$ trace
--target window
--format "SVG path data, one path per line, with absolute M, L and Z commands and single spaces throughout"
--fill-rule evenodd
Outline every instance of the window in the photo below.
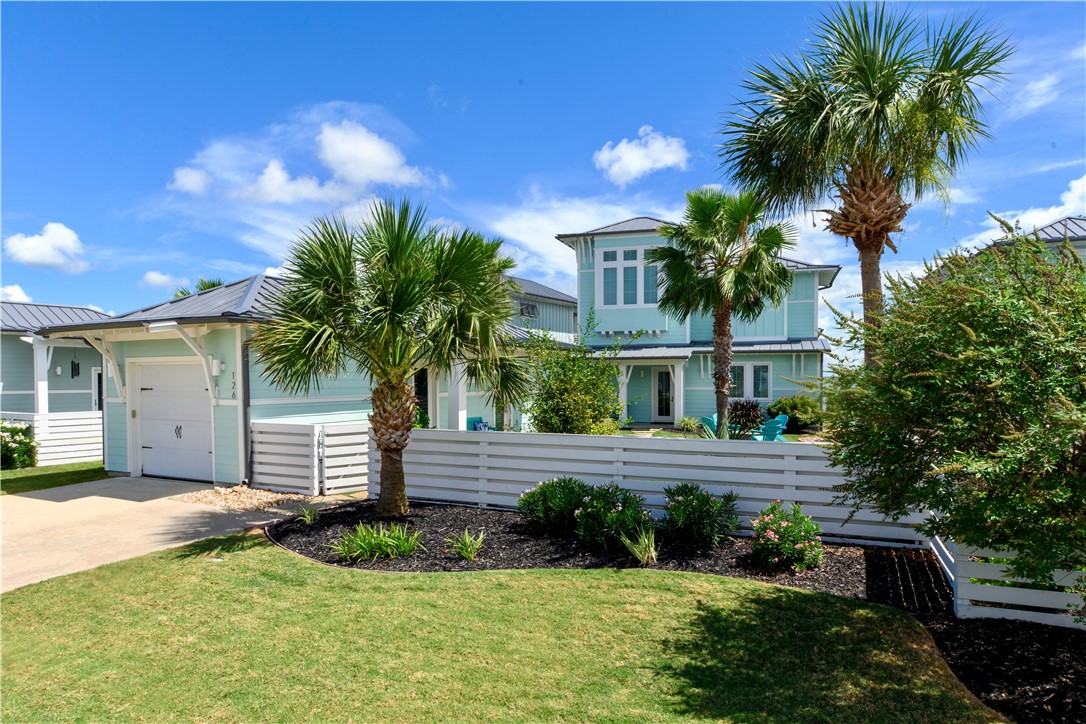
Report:
M 739 399 L 745 396 L 744 366 L 740 365 L 732 365 L 731 372 L 729 392 L 729 398 Z
M 617 259 L 617 251 L 603 251 L 603 262 L 615 262 Z
M 538 319 L 538 308 L 536 304 L 532 303 L 521 303 L 520 308 L 520 316 L 526 319 Z
M 617 267 L 608 267 L 603 269 L 603 305 L 617 305 Z
M 769 397 L 769 365 L 753 365 L 753 397 L 756 399 L 765 399 Z
M 636 261 L 638 257 L 638 253 L 637 250 L 623 250 L 623 261 Z
M 654 265 L 644 266 L 644 285 L 643 283 L 644 296 L 643 300 L 645 304 L 656 304 L 658 300 L 658 284 L 657 267 Z
M 729 397 L 733 399 L 746 399 L 767 400 L 770 396 L 770 364 L 736 364 L 731 367 L 731 383 L 729 389 Z
M 625 266 L 622 268 L 623 274 L 623 303 L 626 305 L 633 305 L 637 304 L 637 274 L 638 270 L 636 266 Z

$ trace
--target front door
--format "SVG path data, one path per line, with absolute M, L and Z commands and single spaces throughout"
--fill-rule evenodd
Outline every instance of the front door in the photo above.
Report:
M 139 399 L 140 439 L 143 475 L 212 482 L 212 425 L 210 399 L 202 367 L 198 364 L 141 365 Z
M 654 373 L 654 422 L 674 422 L 673 403 L 673 390 L 671 372 L 667 369 L 656 369 Z

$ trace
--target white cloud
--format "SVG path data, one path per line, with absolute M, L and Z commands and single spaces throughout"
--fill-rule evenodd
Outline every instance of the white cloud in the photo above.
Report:
M 255 183 L 242 187 L 238 192 L 239 196 L 264 204 L 292 204 L 308 201 L 336 201 L 351 197 L 349 191 L 333 183 L 322 184 L 317 178 L 310 176 L 291 178 L 281 160 L 273 159 L 268 163 Z
M 31 297 L 22 289 L 20 285 L 14 284 L 0 287 L 0 300 L 12 302 L 22 302 L 26 303 L 32 301 Z
M 1039 78 L 1028 82 L 1015 93 L 1014 97 L 1007 105 L 1007 116 L 1014 119 L 1022 118 L 1051 103 L 1059 98 L 1059 76 L 1054 73 L 1047 73 Z
M 87 304 L 86 307 L 102 313 L 106 314 L 110 316 L 115 316 L 116 312 L 113 310 L 106 311 L 105 309 L 97 305 L 91 304 Z
M 602 170 L 610 181 L 621 188 L 652 172 L 667 168 L 677 168 L 686 171 L 689 155 L 682 138 L 665 136 L 648 125 L 644 125 L 638 130 L 638 139 L 632 140 L 624 138 L 616 144 L 609 141 L 599 150 L 594 153 L 593 158 L 596 168 Z
M 170 189 L 199 196 L 204 195 L 212 180 L 211 175 L 203 169 L 188 167 L 178 167 L 174 172 L 172 181 L 166 186 Z
M 76 232 L 59 222 L 49 222 L 43 228 L 41 234 L 29 236 L 22 234 L 15 234 L 4 240 L 4 250 L 10 260 L 32 266 L 58 269 L 70 273 L 81 273 L 89 269 L 88 265 L 82 258 L 84 248 Z
M 345 120 L 337 124 L 326 123 L 322 125 L 318 139 L 320 159 L 337 177 L 357 186 L 367 189 L 379 184 L 398 186 L 418 186 L 426 179 L 419 169 L 407 165 L 405 156 L 395 145 L 355 121 Z
M 171 275 L 152 270 L 145 273 L 140 282 L 144 287 L 174 288 L 181 286 L 187 286 L 189 282 L 188 278 L 179 277 L 175 277 Z
M 1070 181 L 1067 189 L 1061 194 L 1059 203 L 1049 207 L 1032 207 L 1021 210 L 1009 210 L 995 212 L 996 216 L 1011 223 L 1017 222 L 1026 233 L 1066 216 L 1086 214 L 1086 174 Z M 959 241 L 960 246 L 970 249 L 981 247 L 1005 234 L 995 221 L 987 216 L 979 222 L 983 230 Z
M 271 276 L 281 277 L 286 276 L 286 272 L 283 266 L 283 265 L 271 267 L 273 266 L 266 267 L 263 273 L 264 275 Z

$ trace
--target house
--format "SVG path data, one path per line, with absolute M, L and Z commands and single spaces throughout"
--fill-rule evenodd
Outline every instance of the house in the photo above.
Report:
M 575 251 L 577 264 L 577 299 L 579 319 L 585 320 L 592 312 L 596 326 L 586 343 L 600 349 L 640 331 L 641 336 L 623 348 L 615 360 L 620 395 L 634 424 L 671 424 L 683 416 L 702 417 L 716 412 L 712 375 L 712 319 L 699 314 L 681 322 L 662 313 L 657 306 L 659 279 L 656 267 L 645 263 L 645 252 L 666 243 L 657 230 L 666 222 L 650 217 L 637 217 L 588 231 L 557 235 L 557 239 Z M 794 380 L 821 377 L 828 343 L 819 337 L 817 322 L 820 291 L 830 287 L 840 270 L 840 266 L 812 264 L 790 259 L 781 259 L 794 273 L 793 285 L 785 303 L 767 310 L 752 323 L 733 318 L 733 362 L 729 397 L 752 399 L 764 404 L 803 390 Z
M 370 408 L 371 380 L 362 374 L 346 374 L 322 382 L 320 389 L 307 396 L 286 394 L 265 379 L 260 361 L 250 350 L 249 341 L 271 312 L 271 302 L 284 283 L 281 278 L 259 275 L 110 318 L 67 320 L 49 323 L 37 331 L 42 338 L 70 340 L 96 348 L 107 362 L 104 400 L 105 468 L 111 472 L 235 484 L 249 478 L 250 422 L 276 420 L 315 423 L 364 419 Z M 481 416 L 495 423 L 493 410 L 488 410 L 481 392 L 470 390 L 454 369 L 454 382 L 424 374 L 417 382 L 428 389 L 416 391 L 441 426 L 465 429 L 468 416 Z M 511 299 L 517 313 L 509 332 L 513 337 L 526 336 L 525 327 L 575 329 L 573 298 L 527 280 L 515 279 L 523 289 Z
M 1039 239 L 1052 246 L 1068 241 L 1082 258 L 1086 258 L 1086 216 L 1068 216 L 1036 229 L 1035 233 Z

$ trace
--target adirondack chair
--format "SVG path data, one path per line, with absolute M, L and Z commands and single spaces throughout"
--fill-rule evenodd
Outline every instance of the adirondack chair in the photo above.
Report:
M 776 418 L 767 422 L 760 428 L 752 432 L 752 440 L 765 442 L 774 441 L 784 441 L 781 435 L 785 428 L 785 424 Z
M 481 417 L 471 417 L 467 418 L 466 422 L 466 426 L 468 431 L 476 431 L 476 424 L 481 424 L 484 422 L 484 418 L 480 416 Z
M 714 431 L 715 434 L 717 427 L 717 416 L 715 413 L 711 417 L 707 416 L 700 418 L 700 422 Z M 737 425 L 729 424 L 729 437 L 734 439 L 739 435 L 740 431 Z

